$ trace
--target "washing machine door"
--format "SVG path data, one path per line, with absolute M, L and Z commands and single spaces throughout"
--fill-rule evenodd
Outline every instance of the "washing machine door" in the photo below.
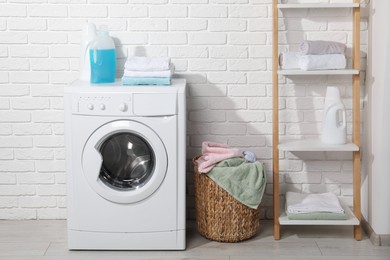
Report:
M 88 140 L 84 148 L 82 158 L 83 172 L 86 179 L 91 188 L 103 198 L 116 203 L 134 203 L 143 200 L 153 194 L 159 187 L 164 180 L 167 168 L 167 153 L 162 141 L 156 133 L 148 127 L 138 122 L 129 120 L 120 120 L 111 122 L 102 126 L 93 133 Z

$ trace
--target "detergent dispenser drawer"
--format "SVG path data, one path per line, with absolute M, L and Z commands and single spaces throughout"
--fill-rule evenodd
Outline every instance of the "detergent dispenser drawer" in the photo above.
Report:
M 133 109 L 134 115 L 141 116 L 168 116 L 177 114 L 177 93 L 158 93 L 154 94 L 142 93 L 134 93 L 133 100 Z

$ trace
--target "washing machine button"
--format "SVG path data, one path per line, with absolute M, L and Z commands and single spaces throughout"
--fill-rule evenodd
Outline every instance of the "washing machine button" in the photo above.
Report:
M 103 104 L 100 104 L 100 108 L 101 110 L 105 110 L 106 108 L 105 104 L 101 103 Z
M 125 112 L 127 110 L 127 106 L 126 103 L 121 103 L 119 106 L 119 110 L 123 112 Z
M 90 102 L 87 106 L 87 107 L 89 110 L 93 110 L 94 109 L 94 105 L 91 103 Z

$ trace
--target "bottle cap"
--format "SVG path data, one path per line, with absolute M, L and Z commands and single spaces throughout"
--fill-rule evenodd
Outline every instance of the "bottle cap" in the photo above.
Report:
M 99 34 L 104 36 L 108 36 L 109 34 L 108 30 L 108 26 L 106 25 L 101 25 L 99 28 Z

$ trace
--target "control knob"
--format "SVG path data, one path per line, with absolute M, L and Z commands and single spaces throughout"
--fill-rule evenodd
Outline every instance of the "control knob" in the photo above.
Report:
M 127 109 L 127 104 L 125 103 L 121 103 L 119 106 L 119 110 L 123 112 L 125 112 Z

